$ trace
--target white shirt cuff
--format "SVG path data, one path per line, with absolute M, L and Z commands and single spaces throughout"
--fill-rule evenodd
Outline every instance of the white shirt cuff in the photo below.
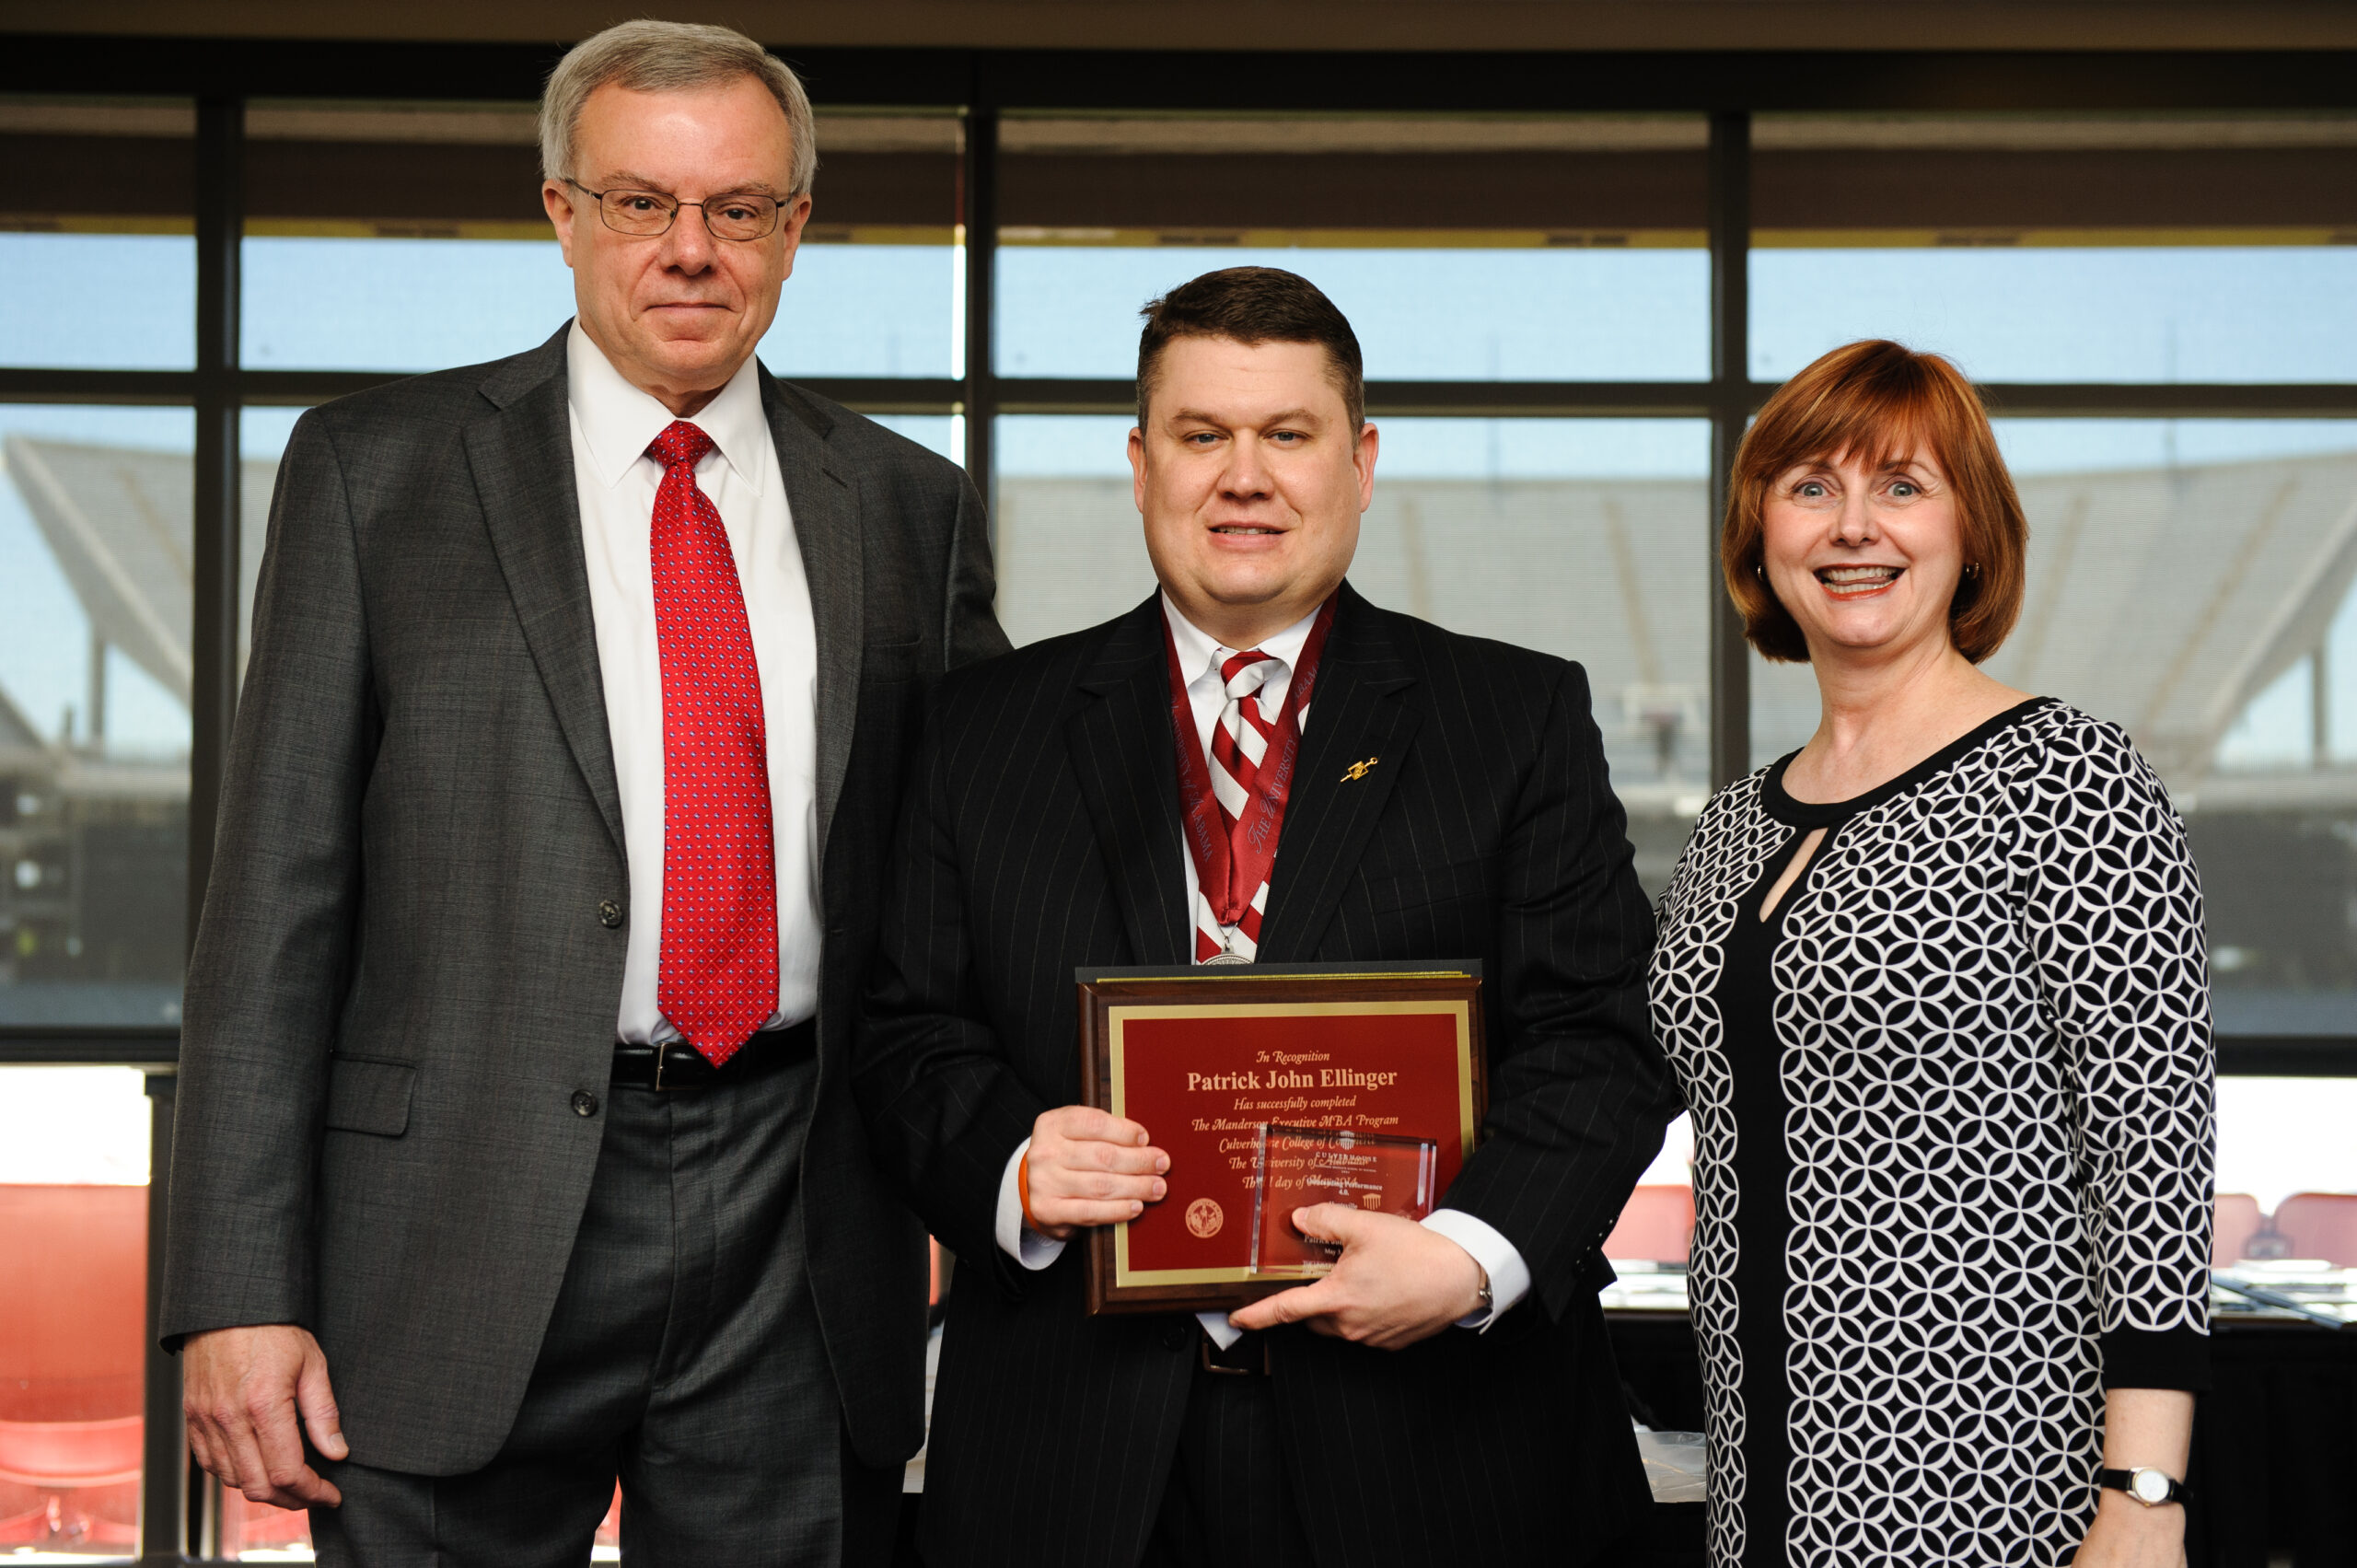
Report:
M 1065 1243 L 1038 1235 L 1024 1224 L 1022 1197 L 1018 1182 L 1018 1170 L 1031 1141 L 1028 1137 L 1016 1149 L 1004 1166 L 995 1214 L 994 1237 L 1000 1249 L 1028 1271 L 1046 1270 L 1061 1254 Z
M 1489 1224 L 1465 1212 L 1442 1207 L 1420 1223 L 1456 1242 L 1488 1273 L 1493 1304 L 1486 1313 L 1478 1312 L 1457 1320 L 1457 1326 L 1484 1331 L 1528 1294 L 1531 1282 L 1528 1268 L 1517 1249 Z

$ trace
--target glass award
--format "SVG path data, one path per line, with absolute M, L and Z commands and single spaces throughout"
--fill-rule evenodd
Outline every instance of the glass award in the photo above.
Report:
M 1292 1222 L 1295 1211 L 1309 1204 L 1334 1203 L 1419 1220 L 1432 1213 L 1438 1150 L 1435 1141 L 1334 1128 L 1316 1128 L 1270 1123 L 1259 1127 L 1255 1158 L 1251 1272 L 1261 1278 L 1315 1278 L 1330 1271 L 1341 1249 L 1339 1244 L 1305 1237 Z

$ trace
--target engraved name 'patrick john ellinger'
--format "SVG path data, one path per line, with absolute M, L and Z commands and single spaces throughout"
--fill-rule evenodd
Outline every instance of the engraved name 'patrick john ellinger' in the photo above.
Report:
M 1295 1069 L 1273 1069 L 1264 1073 L 1258 1070 L 1213 1074 L 1187 1073 L 1187 1087 L 1190 1092 L 1225 1092 L 1295 1089 L 1355 1088 L 1379 1089 L 1396 1085 L 1401 1074 L 1397 1072 L 1363 1072 L 1347 1068 L 1318 1068 L 1314 1073 Z

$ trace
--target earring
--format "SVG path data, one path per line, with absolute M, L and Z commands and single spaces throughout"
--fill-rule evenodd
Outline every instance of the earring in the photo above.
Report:
M 1755 563 L 1754 572 L 1756 576 L 1764 582 L 1764 563 Z
M 1980 567 L 1978 563 L 1965 564 L 1963 575 L 1966 579 L 1971 581 L 1978 581 L 1980 575 Z

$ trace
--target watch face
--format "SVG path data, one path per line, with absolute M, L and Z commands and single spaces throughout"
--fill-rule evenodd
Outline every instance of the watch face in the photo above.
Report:
M 2132 1493 L 2140 1501 L 2149 1504 L 2156 1504 L 2165 1501 L 2170 1490 L 2170 1479 L 2158 1470 L 2147 1468 L 2135 1470 L 2132 1479 Z

